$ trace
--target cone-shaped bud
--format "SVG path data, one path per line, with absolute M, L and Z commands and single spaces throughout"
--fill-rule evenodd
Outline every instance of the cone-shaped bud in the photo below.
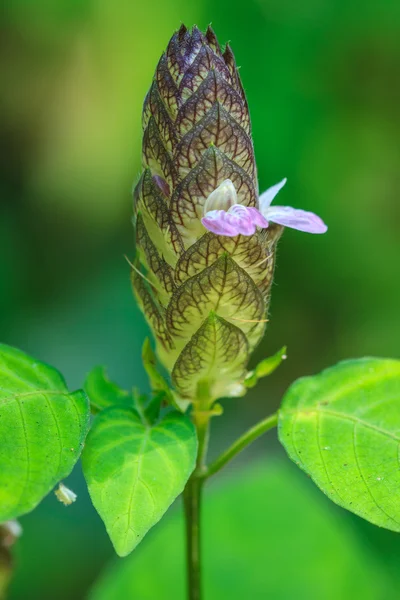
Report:
M 263 336 L 274 266 L 276 243 L 282 230 L 281 226 L 272 224 L 266 229 L 259 228 L 267 221 L 260 215 L 248 235 L 217 235 L 207 230 L 202 221 L 204 216 L 215 210 L 232 211 L 236 218 L 244 206 L 258 208 L 258 185 L 247 103 L 233 55 L 229 45 L 222 51 L 210 27 L 204 35 L 195 27 L 190 31 L 183 26 L 172 38 L 159 63 L 143 108 L 143 172 L 134 192 L 136 224 L 137 261 L 132 276 L 135 294 L 156 338 L 158 356 L 170 373 L 177 392 L 184 398 L 195 401 L 199 387 L 209 390 L 210 399 L 237 394 L 245 375 L 245 368 L 251 352 Z

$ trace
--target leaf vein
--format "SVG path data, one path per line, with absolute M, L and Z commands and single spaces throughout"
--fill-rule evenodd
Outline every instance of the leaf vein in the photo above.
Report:
M 316 433 L 317 441 L 317 445 L 320 456 L 322 463 L 327 479 L 327 483 L 331 485 L 332 489 L 341 501 L 344 502 L 344 500 L 336 488 L 331 480 L 332 479 L 329 474 L 327 467 L 325 458 L 324 458 L 320 442 L 320 411 L 317 411 Z
M 397 526 L 400 526 L 400 522 L 394 518 L 379 504 L 374 495 L 373 495 L 362 470 L 361 467 L 357 450 L 356 439 L 356 430 L 358 423 L 354 421 L 353 431 L 352 442 L 355 459 L 357 468 L 359 472 L 361 478 L 368 493 L 371 498 L 374 505 L 382 512 L 387 516 L 389 520 L 393 521 Z
M 400 442 L 400 437 L 378 426 L 363 420 L 358 417 L 354 417 L 347 414 L 325 409 L 321 410 L 316 408 L 314 409 L 292 410 L 287 412 L 293 413 L 298 416 L 302 413 L 308 415 L 315 413 L 325 414 L 336 417 L 340 419 L 347 420 L 352 422 L 356 422 L 365 427 L 376 431 L 382 434 L 395 440 L 395 441 Z
M 42 394 L 45 399 L 53 418 L 57 431 L 58 435 L 59 449 L 58 466 L 56 472 L 58 475 L 60 472 L 62 460 L 62 455 L 63 445 L 61 433 L 57 417 L 49 399 L 46 395 L 47 394 Z

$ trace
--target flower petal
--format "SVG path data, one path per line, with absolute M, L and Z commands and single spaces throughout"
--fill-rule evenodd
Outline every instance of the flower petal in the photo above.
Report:
M 284 178 L 283 180 L 267 189 L 267 190 L 260 195 L 259 200 L 260 211 L 262 212 L 269 207 L 275 197 L 282 188 L 287 182 L 287 178 Z
M 257 208 L 251 207 L 247 207 L 247 210 L 252 219 L 253 223 L 257 226 L 261 228 L 267 228 L 268 226 L 268 222 L 267 220 L 261 213 Z
M 239 204 L 235 204 L 228 210 L 228 214 L 232 214 L 238 217 L 243 221 L 248 221 L 257 226 L 264 228 L 268 228 L 268 221 L 263 216 L 257 208 L 244 206 Z
M 240 234 L 249 236 L 254 234 L 257 226 L 262 227 L 267 227 L 268 223 L 258 210 L 253 207 L 246 207 L 235 203 L 228 211 L 220 210 L 209 211 L 202 219 L 202 223 L 206 229 L 218 235 L 222 235 L 232 237 Z
M 206 229 L 218 235 L 223 235 L 232 237 L 238 234 L 235 225 L 230 223 L 227 212 L 223 210 L 214 210 L 206 213 L 206 216 L 201 219 L 202 223 Z
M 204 216 L 207 212 L 211 212 L 213 210 L 223 210 L 228 211 L 229 208 L 236 204 L 237 200 L 237 195 L 235 187 L 230 179 L 226 179 L 215 189 L 211 193 L 207 198 L 204 205 Z
M 324 222 L 314 213 L 285 206 L 272 206 L 263 211 L 263 215 L 269 220 L 275 223 L 305 232 L 317 234 L 321 234 L 326 232 L 328 228 Z

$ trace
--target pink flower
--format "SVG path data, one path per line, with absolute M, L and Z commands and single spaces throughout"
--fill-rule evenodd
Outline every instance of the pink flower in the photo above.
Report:
M 210 231 L 218 235 L 233 236 L 240 234 L 249 236 L 254 234 L 257 226 L 264 228 L 268 227 L 268 222 L 261 214 L 258 209 L 251 207 L 247 207 L 239 204 L 235 204 L 226 211 L 222 209 L 209 211 L 202 219 L 203 225 Z
M 286 178 L 280 182 L 266 190 L 259 198 L 259 208 L 247 207 L 237 203 L 237 195 L 233 183 L 228 179 L 221 183 L 219 187 L 214 190 L 207 199 L 204 208 L 204 215 L 202 222 L 206 229 L 216 234 L 232 237 L 240 234 L 249 236 L 255 233 L 256 227 L 267 228 L 269 221 L 305 232 L 319 234 L 327 232 L 327 226 L 318 216 L 313 213 L 284 206 L 271 206 L 272 201 L 286 182 Z

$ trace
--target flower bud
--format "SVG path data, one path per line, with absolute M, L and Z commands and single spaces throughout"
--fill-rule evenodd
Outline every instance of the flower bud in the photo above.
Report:
M 211 27 L 204 35 L 195 27 L 190 31 L 183 26 L 174 35 L 160 60 L 143 108 L 143 172 L 134 192 L 137 257 L 132 279 L 135 294 L 156 339 L 158 357 L 171 374 L 174 387 L 183 398 L 196 402 L 199 389 L 207 389 L 210 403 L 220 397 L 241 394 L 249 355 L 263 336 L 274 268 L 276 243 L 283 228 L 272 224 L 265 230 L 258 226 L 268 224 L 258 211 L 258 186 L 248 107 L 232 51 L 228 45 L 223 52 Z M 247 235 L 218 235 L 207 230 L 201 219 L 212 211 L 233 211 L 227 219 L 247 218 L 243 230 Z M 244 207 L 252 207 L 251 211 L 244 211 Z
M 21 537 L 22 533 L 22 527 L 17 520 L 11 520 L 1 523 L 0 524 L 0 544 L 6 548 L 10 547 Z
M 64 506 L 68 506 L 75 502 L 77 498 L 77 494 L 75 494 L 72 490 L 68 488 L 61 482 L 60 482 L 58 487 L 56 491 L 55 489 L 55 494 L 57 498 Z

